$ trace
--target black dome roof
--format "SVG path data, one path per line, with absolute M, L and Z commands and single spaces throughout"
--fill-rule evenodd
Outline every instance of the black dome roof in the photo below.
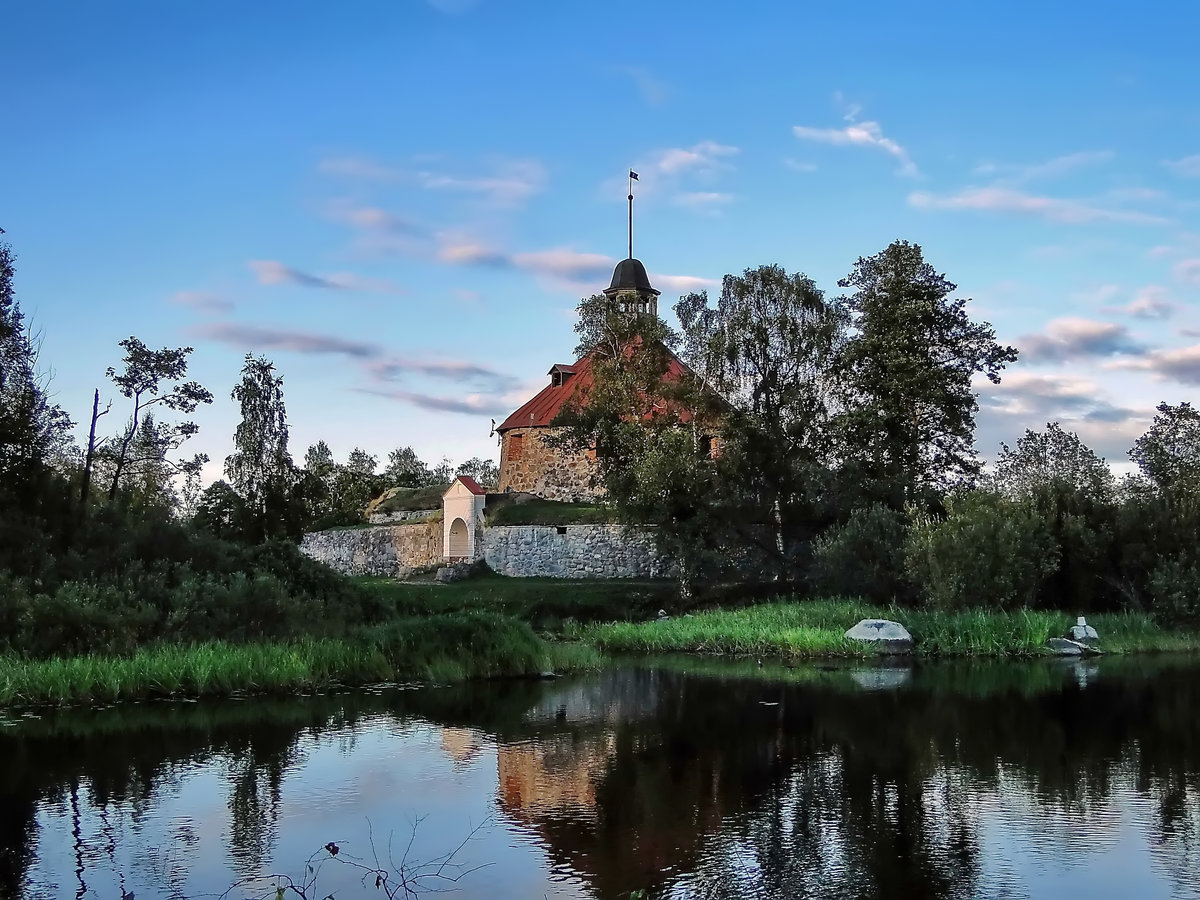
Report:
M 603 292 L 609 295 L 623 291 L 636 291 L 640 293 L 650 293 L 657 296 L 661 293 L 651 286 L 645 267 L 637 258 L 627 258 L 620 261 L 615 267 L 610 286 Z

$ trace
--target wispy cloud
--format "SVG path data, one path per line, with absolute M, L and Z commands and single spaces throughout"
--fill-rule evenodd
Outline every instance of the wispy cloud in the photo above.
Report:
M 207 292 L 187 291 L 178 291 L 171 296 L 170 300 L 171 304 L 187 307 L 203 314 L 215 315 L 228 313 L 233 309 L 234 305 L 232 301 L 225 297 Z
M 974 174 L 989 176 L 998 184 L 1023 185 L 1033 181 L 1063 176 L 1084 167 L 1105 163 L 1111 160 L 1114 155 L 1111 151 L 1084 151 L 1062 155 L 1042 162 L 1030 164 L 1016 164 L 982 163 L 974 168 Z
M 323 158 L 317 165 L 317 170 L 325 174 L 365 180 L 386 182 L 399 180 L 402 173 L 398 170 L 380 163 L 370 158 L 361 156 L 338 156 Z
M 740 152 L 740 148 L 709 140 L 701 141 L 689 148 L 670 148 L 658 151 L 650 156 L 648 160 L 641 163 L 642 168 L 667 176 L 679 175 L 687 173 L 705 172 L 710 173 L 727 165 L 727 158 L 736 155 Z
M 1137 211 L 1101 207 L 1084 201 L 1035 195 L 1004 187 L 967 188 L 956 194 L 939 196 L 928 192 L 914 192 L 908 196 L 910 206 L 921 209 L 966 210 L 1023 214 L 1067 224 L 1116 223 L 1144 225 L 1167 225 L 1170 220 L 1159 216 Z
M 899 164 L 898 174 L 913 177 L 919 174 L 916 166 L 905 149 L 896 141 L 885 136 L 880 125 L 875 121 L 851 122 L 843 128 L 820 128 L 805 126 L 793 126 L 792 130 L 795 137 L 801 140 L 818 142 L 836 146 L 848 146 L 874 148 L 881 150 L 895 158 Z
M 683 192 L 674 196 L 672 202 L 680 206 L 699 211 L 716 212 L 733 201 L 733 194 L 724 192 L 698 191 L 694 192 Z
M 365 205 L 342 200 L 330 203 L 327 210 L 330 219 L 358 229 L 396 234 L 419 236 L 426 234 L 425 228 L 415 221 L 401 217 L 379 207 Z
M 255 274 L 258 282 L 263 285 L 278 285 L 289 284 L 321 289 L 360 292 L 404 293 L 403 288 L 389 280 L 363 277 L 352 273 L 338 273 L 327 275 L 316 275 L 292 268 L 278 261 L 266 260 L 250 260 L 247 264 Z
M 1185 177 L 1200 177 L 1200 154 L 1196 154 L 1183 157 L 1177 160 L 1172 160 L 1164 161 L 1163 165 L 1176 174 Z
M 720 280 L 695 276 L 679 275 L 670 275 L 657 273 L 650 276 L 652 284 L 662 291 L 685 293 L 702 290 L 714 287 L 720 284 Z
M 1183 259 L 1176 263 L 1172 268 L 1172 275 L 1180 283 L 1191 286 L 1200 286 L 1200 258 Z
M 430 411 L 471 415 L 500 417 L 511 410 L 500 397 L 484 394 L 470 394 L 459 396 L 436 395 L 398 389 L 362 388 L 360 392 L 400 401 Z
M 646 103 L 652 107 L 658 107 L 664 104 L 670 93 L 667 85 L 657 78 L 647 69 L 641 66 L 625 66 L 617 70 L 630 78 Z
M 515 160 L 500 163 L 493 174 L 478 176 L 455 175 L 428 170 L 419 171 L 413 174 L 419 185 L 430 190 L 455 192 L 478 196 L 498 206 L 517 206 L 543 190 L 547 179 L 545 168 L 541 163 L 534 160 Z
M 818 166 L 814 163 L 807 161 L 799 160 L 786 156 L 783 160 L 784 165 L 791 170 L 803 173 L 811 173 L 818 170 Z
M 1151 350 L 1136 358 L 1116 361 L 1110 364 L 1110 368 L 1146 371 L 1151 373 L 1161 380 L 1170 380 L 1191 385 L 1200 385 L 1200 344 L 1180 348 Z
M 1163 287 L 1155 285 L 1149 285 L 1140 289 L 1132 301 L 1125 306 L 1111 307 L 1103 307 L 1104 311 L 1122 314 L 1141 319 L 1166 319 L 1172 316 L 1176 310 L 1176 306 L 1169 299 L 1169 292 Z
M 394 353 L 376 342 L 284 328 L 221 322 L 196 326 L 191 332 L 196 337 L 220 342 L 241 349 L 249 349 L 256 352 L 275 351 L 318 356 L 338 356 L 355 361 L 371 382 L 379 385 L 403 380 L 411 376 L 421 376 L 473 387 L 479 396 L 494 395 L 502 398 L 518 384 L 517 380 L 509 375 L 477 363 L 458 360 L 433 360 L 410 357 Z M 391 394 L 392 388 L 379 388 Z
M 1019 338 L 1017 342 L 1023 359 L 1030 362 L 1060 362 L 1077 359 L 1102 357 L 1141 352 L 1145 348 L 1134 340 L 1125 325 L 1071 317 L 1064 317 L 1053 320 L 1047 325 L 1044 333 L 1025 335 Z

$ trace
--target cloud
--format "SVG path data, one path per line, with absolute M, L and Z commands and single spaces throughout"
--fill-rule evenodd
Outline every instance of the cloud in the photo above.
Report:
M 483 244 L 470 242 L 446 243 L 437 250 L 436 257 L 440 262 L 456 265 L 481 266 L 492 268 L 506 268 L 512 265 L 510 257 L 501 251 Z
M 940 196 L 925 192 L 914 192 L 908 196 L 910 206 L 921 209 L 976 210 L 1016 213 L 1035 216 L 1052 221 L 1070 224 L 1087 224 L 1100 222 L 1151 225 L 1167 224 L 1169 219 L 1137 211 L 1102 208 L 1082 201 L 1033 195 L 1005 187 L 967 188 L 957 194 Z
M 218 341 L 241 349 L 248 348 L 254 351 L 272 350 L 309 355 L 325 355 L 340 356 L 357 361 L 373 382 L 395 381 L 410 375 L 424 376 L 458 383 L 472 383 L 494 393 L 510 391 L 517 382 L 513 377 L 477 363 L 455 360 L 426 360 L 396 355 L 377 343 L 297 330 L 222 322 L 197 326 L 191 332 L 198 337 Z
M 360 205 L 344 201 L 337 201 L 328 206 L 328 214 L 331 219 L 362 230 L 414 236 L 426 235 L 426 230 L 419 224 L 391 213 L 379 207 Z
M 1200 343 L 1182 348 L 1152 350 L 1135 359 L 1117 361 L 1110 365 L 1114 368 L 1148 371 L 1161 380 L 1171 380 L 1190 385 L 1200 385 Z
M 543 251 L 516 253 L 511 256 L 512 264 L 518 268 L 540 275 L 545 275 L 570 280 L 589 280 L 607 277 L 616 263 L 611 257 L 602 254 L 578 252 L 568 248 L 557 248 Z
M 897 142 L 884 136 L 879 123 L 871 121 L 852 122 L 844 128 L 816 128 L 805 126 L 794 126 L 792 130 L 795 137 L 801 140 L 813 141 L 838 146 L 849 146 L 872 147 L 882 150 L 895 158 L 900 163 L 898 174 L 912 177 L 918 174 L 917 168 L 904 148 Z
M 720 282 L 716 279 L 704 278 L 695 276 L 679 275 L 653 274 L 650 282 L 661 290 L 684 293 L 702 290 L 717 286 Z
M 721 207 L 733 201 L 733 195 L 729 193 L 717 192 L 683 192 L 674 196 L 673 202 L 677 205 L 699 211 L 718 212 Z
M 1111 459 L 1120 459 L 1134 439 L 1144 430 L 1149 415 L 1147 411 L 1128 408 L 1113 403 L 1104 397 L 1101 387 L 1092 380 L 1070 375 L 1046 375 L 1016 371 L 1005 374 L 1000 384 L 994 385 L 982 377 L 974 384 L 980 395 L 978 445 L 990 451 L 1002 442 L 1012 444 L 1024 429 L 1041 429 L 1049 422 L 1060 421 L 1097 452 Z
M 187 307 L 203 314 L 224 314 L 229 312 L 233 309 L 234 303 L 225 297 L 209 293 L 192 291 L 178 291 L 171 296 L 170 302 L 176 305 Z
M 784 165 L 788 168 L 801 173 L 811 173 L 817 171 L 818 168 L 816 164 L 806 161 L 797 160 L 786 156 L 783 160 Z
M 250 260 L 247 264 L 254 272 L 259 283 L 263 285 L 273 285 L 290 284 L 321 289 L 364 292 L 403 293 L 403 289 L 391 280 L 368 278 L 349 273 L 337 273 L 326 276 L 310 274 L 290 267 L 278 261 L 266 260 Z
M 434 395 L 404 390 L 393 390 L 362 388 L 360 392 L 396 400 L 424 409 L 436 412 L 445 412 L 471 415 L 500 417 L 510 411 L 501 398 L 482 394 L 470 394 L 462 396 L 448 396 Z
M 1141 352 L 1144 348 L 1130 337 L 1127 327 L 1118 324 L 1064 316 L 1048 323 L 1044 334 L 1024 335 L 1017 340 L 1023 359 L 1030 362 L 1059 362 L 1083 358 L 1108 356 Z
M 398 180 L 402 176 L 399 170 L 386 166 L 366 157 L 358 156 L 341 156 L 339 157 L 327 157 L 319 162 L 317 168 L 322 173 L 364 180 L 389 182 Z
M 1059 156 L 1043 162 L 1024 165 L 982 163 L 973 170 L 974 174 L 990 176 L 999 184 L 1019 185 L 1037 180 L 1062 176 L 1083 167 L 1108 162 L 1115 156 L 1111 151 L 1084 151 Z
M 1163 165 L 1176 174 L 1185 177 L 1200 177 L 1200 154 L 1195 154 L 1172 161 L 1168 160 L 1163 162 Z
M 641 164 L 644 168 L 665 176 L 679 175 L 690 172 L 711 172 L 725 166 L 724 158 L 740 153 L 740 148 L 730 145 L 725 145 L 705 139 L 689 148 L 671 148 L 659 151 L 651 157 L 649 161 Z
M 1173 266 L 1172 274 L 1175 279 L 1181 283 L 1192 286 L 1200 286 L 1200 258 L 1193 258 L 1180 261 Z
M 446 191 L 477 195 L 498 206 L 517 206 L 544 189 L 547 174 L 541 163 L 534 160 L 515 160 L 500 164 L 495 174 L 483 176 L 461 176 L 429 171 L 419 171 L 413 174 L 419 185 L 429 190 Z
M 647 104 L 652 107 L 659 107 L 665 102 L 669 95 L 669 90 L 665 84 L 653 76 L 646 68 L 639 66 L 625 66 L 617 70 L 632 79 L 634 84 Z
M 1128 305 L 1120 307 L 1103 307 L 1104 311 L 1122 314 L 1141 319 L 1165 319 L 1171 317 L 1176 310 L 1176 306 L 1168 300 L 1169 294 L 1165 288 L 1155 285 L 1150 285 L 1140 289 L 1133 300 Z

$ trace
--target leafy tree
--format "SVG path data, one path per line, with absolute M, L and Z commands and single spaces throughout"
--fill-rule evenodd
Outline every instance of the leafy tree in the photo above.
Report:
M 1164 402 L 1158 405 L 1157 413 L 1149 430 L 1134 443 L 1128 454 L 1143 473 L 1168 493 L 1200 491 L 1200 412 L 1187 401 L 1174 406 Z
M 431 475 L 428 467 L 410 446 L 393 449 L 388 456 L 388 463 L 384 474 L 390 485 L 402 487 L 418 487 L 431 482 Z
M 1041 490 L 1056 486 L 1099 500 L 1107 501 L 1113 497 L 1115 486 L 1113 475 L 1106 462 L 1083 443 L 1075 433 L 1063 430 L 1058 422 L 1048 423 L 1044 432 L 1028 430 L 1017 441 L 1014 449 L 1003 443 L 992 480 L 998 490 L 1011 497 L 1029 497 Z
M 292 531 L 287 523 L 289 493 L 295 481 L 294 467 L 288 452 L 288 430 L 283 393 L 283 377 L 276 375 L 274 365 L 265 358 L 246 354 L 241 382 L 232 389 L 231 397 L 239 402 L 242 417 L 234 436 L 235 452 L 226 458 L 225 471 L 233 487 L 244 500 L 252 541 Z
M 448 458 L 443 457 L 439 464 L 430 472 L 430 484 L 448 484 L 453 480 L 455 473 L 455 468 Z
M 331 450 L 324 440 L 320 440 L 315 444 L 310 446 L 306 452 L 304 460 L 304 469 L 319 478 L 326 478 L 333 470 L 336 464 Z
M 1033 605 L 1040 586 L 1057 566 L 1057 550 L 1041 518 L 1031 506 L 981 491 L 972 491 L 947 499 L 945 519 L 924 513 L 916 515 L 910 528 L 906 556 L 909 574 L 924 591 L 925 604 L 942 609 L 1009 608 Z
M 346 467 L 348 471 L 354 475 L 368 478 L 374 474 L 378 464 L 378 458 L 357 447 L 349 454 Z
M 481 486 L 487 488 L 494 488 L 499 481 L 499 466 L 493 461 L 475 457 L 460 464 L 457 469 L 457 475 L 465 475 L 471 477 Z
M 14 257 L 8 245 L 0 244 L 0 504 L 6 505 L 5 498 L 24 504 L 31 502 L 43 473 L 55 456 L 57 450 L 69 442 L 70 420 L 61 408 L 51 403 L 44 383 L 39 374 L 36 343 L 26 326 L 14 289 Z
M 1043 432 L 1027 430 L 1012 449 L 1003 443 L 991 482 L 1005 497 L 1027 502 L 1041 516 L 1059 556 L 1057 566 L 1043 586 L 1042 597 L 1043 605 L 1058 606 L 1065 604 L 1078 611 L 1096 609 L 1113 581 L 1109 563 L 1115 531 L 1115 481 L 1108 465 L 1072 432 L 1064 431 L 1058 423 L 1049 423 Z
M 720 438 L 723 448 L 721 481 L 746 497 L 753 497 L 774 522 L 776 563 L 785 564 L 788 546 L 803 534 L 815 516 L 813 489 L 830 481 L 823 477 L 832 460 L 829 420 L 835 397 L 834 363 L 845 338 L 845 316 L 839 308 L 828 303 L 813 281 L 803 274 L 789 274 L 778 265 L 748 269 L 740 276 L 726 275 L 717 305 L 710 308 L 706 292 L 684 296 L 674 308 L 683 327 L 683 358 L 704 384 L 699 401 L 709 404 L 707 419 L 720 422 Z M 729 400 L 731 406 L 715 405 L 713 390 Z M 761 531 L 762 518 L 753 525 Z
M 973 447 L 977 401 L 971 380 L 980 373 L 996 384 L 1006 363 L 1016 360 L 1017 350 L 997 343 L 991 325 L 973 322 L 966 313 L 967 299 L 949 297 L 957 288 L 924 260 L 920 246 L 898 240 L 873 257 L 860 258 L 840 286 L 854 291 L 842 299 L 849 313 L 852 333 L 841 354 L 841 374 L 845 395 L 839 421 L 846 461 L 878 485 L 894 508 L 980 471 Z
M 212 403 L 212 393 L 195 381 L 181 382 L 187 373 L 188 357 L 193 351 L 191 347 L 151 350 L 140 340 L 132 336 L 118 343 L 125 351 L 122 371 L 109 367 L 106 374 L 115 384 L 120 394 L 134 402 L 130 417 L 123 431 L 110 443 L 105 446 L 103 454 L 111 472 L 107 497 L 110 504 L 114 501 L 130 466 L 136 467 L 148 461 L 131 455 L 134 441 L 146 411 L 155 405 L 186 414 L 194 412 L 199 405 Z M 208 458 L 202 454 L 185 461 L 167 459 L 166 452 L 176 449 L 198 432 L 195 422 L 184 421 L 172 424 L 160 423 L 154 453 L 156 459 L 160 444 L 164 451 L 160 459 L 174 470 L 183 473 L 199 469 Z M 85 480 L 90 477 L 90 472 L 85 472 Z M 98 414 L 98 403 L 93 421 Z

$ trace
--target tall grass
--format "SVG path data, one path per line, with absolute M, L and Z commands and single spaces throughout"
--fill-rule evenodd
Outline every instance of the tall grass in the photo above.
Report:
M 556 672 L 597 666 L 597 652 L 591 647 L 546 644 L 535 635 L 528 624 L 494 614 L 466 613 L 395 620 L 387 625 L 362 630 L 350 637 L 257 644 L 202 643 L 190 645 L 159 645 L 140 649 L 128 656 L 85 655 L 37 661 L 0 655 L 0 706 L 60 705 L 160 698 L 193 698 L 239 694 L 282 694 L 400 680 L 448 682 L 479 678 L 535 675 L 552 667 Z
M 630 652 L 645 653 L 688 652 L 797 658 L 810 657 L 864 656 L 874 653 L 869 647 L 844 639 L 844 632 L 862 618 L 884 618 L 902 622 L 914 637 L 916 653 L 933 656 L 1035 656 L 1044 654 L 1046 639 L 1064 634 L 1075 620 L 1065 612 L 1019 610 L 1013 611 L 972 610 L 949 612 L 882 607 L 855 600 L 823 600 L 802 602 L 778 602 L 734 610 L 718 610 L 651 622 L 572 625 L 564 631 L 567 638 L 585 641 L 607 653 Z M 1090 621 L 1098 628 L 1105 652 L 1200 649 L 1200 633 L 1166 631 L 1144 614 L 1099 615 Z

